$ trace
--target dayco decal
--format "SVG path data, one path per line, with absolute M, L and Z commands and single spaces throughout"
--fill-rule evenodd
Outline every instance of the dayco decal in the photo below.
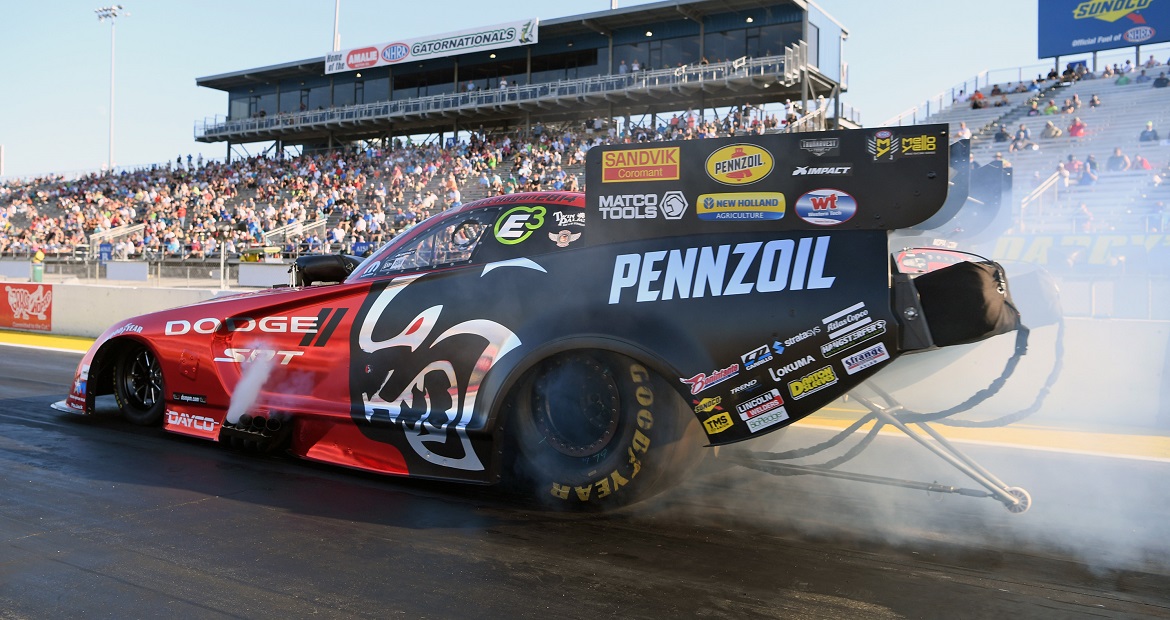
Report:
M 734 423 L 733 419 L 728 412 L 721 412 L 704 420 L 703 424 L 705 429 L 708 434 L 715 434 L 720 433 L 732 427 Z
M 1140 24 L 1145 22 L 1143 17 L 1132 13 L 1148 8 L 1154 0 L 1090 0 L 1078 4 L 1073 12 L 1073 17 L 1078 20 L 1092 18 L 1111 23 L 1128 16 L 1133 22 Z
M 793 169 L 792 176 L 805 176 L 820 175 L 843 176 L 852 176 L 852 163 L 844 165 L 819 167 L 807 166 L 797 166 Z
M 708 413 L 717 409 L 722 401 L 722 396 L 709 398 L 704 398 L 694 406 L 694 411 L 697 413 Z
M 605 152 L 602 156 L 602 183 L 671 180 L 680 179 L 679 154 L 679 147 L 659 147 Z
M 857 201 L 849 194 L 837 189 L 818 189 L 806 193 L 797 200 L 795 206 L 796 214 L 803 220 L 814 225 L 825 226 L 834 226 L 845 222 L 852 218 L 857 212 Z
M 599 197 L 599 209 L 603 219 L 612 220 L 647 219 L 656 219 L 660 213 L 667 220 L 677 220 L 681 218 L 689 205 L 685 197 L 681 191 L 671 191 L 663 194 L 660 202 L 658 194 L 651 193 L 643 194 L 622 194 L 609 196 L 603 195 Z
M 520 243 L 527 239 L 533 231 L 543 226 L 546 213 L 545 207 L 538 206 L 534 207 L 518 206 L 505 211 L 498 219 L 494 227 L 494 235 L 499 242 L 508 245 L 512 245 Z
M 814 393 L 835 384 L 838 380 L 831 366 L 825 366 L 807 375 L 796 381 L 788 383 L 788 388 L 790 393 L 794 399 L 799 399 Z
M 631 378 L 638 385 L 635 391 L 635 398 L 640 408 L 636 416 L 636 428 L 626 451 L 625 476 L 617 469 L 593 479 L 583 485 L 575 486 L 553 482 L 550 493 L 561 500 L 569 500 L 571 492 L 581 501 L 589 501 L 594 497 L 600 499 L 618 491 L 638 475 L 642 466 L 642 457 L 647 454 L 651 444 L 651 431 L 654 421 L 651 409 L 654 402 L 654 394 L 650 387 L 651 373 L 644 367 L 636 364 L 630 367 Z
M 862 327 L 851 331 L 825 344 L 820 347 L 822 355 L 827 358 L 838 354 L 845 350 L 885 334 L 886 330 L 886 320 L 878 320 Z
M 855 329 L 872 321 L 865 306 L 864 302 L 860 302 L 822 319 L 823 323 L 829 331 L 829 339 L 835 339 L 845 332 Z
M 769 368 L 770 375 L 775 382 L 781 382 L 786 375 L 810 364 L 815 363 L 816 359 L 811 355 L 806 355 L 804 358 L 798 359 L 783 366 L 778 368 Z
M 740 367 L 737 362 L 721 370 L 716 370 L 710 375 L 703 373 L 699 373 L 690 378 L 680 378 L 681 382 L 690 386 L 692 395 L 696 395 L 701 392 L 713 386 L 729 379 L 735 376 L 739 373 Z
M 619 303 L 623 290 L 636 287 L 636 302 L 720 296 L 741 295 L 757 292 L 764 293 L 792 290 L 832 288 L 836 276 L 823 275 L 831 237 L 823 236 L 814 238 L 788 239 L 715 246 L 619 255 L 615 259 L 609 299 L 610 304 Z
M 197 415 L 193 415 L 166 410 L 166 424 L 179 426 L 201 431 L 211 432 L 215 430 L 217 423 L 213 418 Z
M 784 217 L 786 206 L 784 194 L 779 192 L 756 192 L 754 193 L 730 193 L 704 194 L 699 196 L 699 205 L 697 213 L 700 220 L 710 221 L 776 220 Z
M 847 373 L 851 375 L 870 367 L 890 359 L 888 352 L 883 343 L 878 343 L 855 354 L 846 357 L 842 359 L 842 364 Z
M 768 176 L 774 167 L 772 155 L 766 149 L 750 144 L 734 144 L 717 150 L 707 158 L 705 166 L 708 176 L 718 182 L 729 185 L 744 185 L 754 183 Z
M 784 401 L 777 389 L 774 388 L 769 391 L 752 398 L 736 406 L 736 409 L 742 419 L 747 420 L 765 413 L 783 405 Z
M 823 138 L 821 139 L 802 139 L 800 142 L 800 148 L 809 152 L 818 157 L 828 154 L 835 155 L 838 153 L 839 145 L 839 138 Z
M 744 370 L 750 370 L 773 359 L 771 351 L 766 344 L 748 353 L 741 355 L 741 360 L 744 365 Z

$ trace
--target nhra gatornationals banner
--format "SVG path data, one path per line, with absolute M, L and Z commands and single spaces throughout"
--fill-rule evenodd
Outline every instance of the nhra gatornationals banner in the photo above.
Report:
M 1102 50 L 1114 49 L 1170 41 L 1170 0 L 1038 0 L 1038 57 L 1045 58 Z
M 51 332 L 52 285 L 42 284 L 7 284 L 3 284 L 6 303 L 0 304 L 0 328 Z
M 539 20 L 534 18 L 526 20 L 467 30 L 333 52 L 326 54 L 326 74 L 357 70 L 400 63 L 406 61 L 416 61 L 462 54 L 538 43 Z

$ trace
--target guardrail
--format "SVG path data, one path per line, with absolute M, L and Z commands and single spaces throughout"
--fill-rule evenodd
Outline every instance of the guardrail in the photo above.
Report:
M 507 105 L 566 97 L 597 95 L 646 88 L 683 85 L 731 79 L 785 75 L 785 56 L 769 56 L 757 58 L 744 57 L 725 62 L 593 77 L 514 87 L 437 95 L 408 99 L 378 102 L 325 110 L 283 113 L 265 117 L 197 123 L 194 133 L 196 139 L 206 139 L 224 135 L 251 132 L 272 132 L 284 129 L 307 129 L 331 124 L 407 117 L 494 105 Z

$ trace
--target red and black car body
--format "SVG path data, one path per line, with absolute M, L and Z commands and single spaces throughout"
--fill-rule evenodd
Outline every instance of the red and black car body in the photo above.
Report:
M 933 125 L 908 128 L 825 132 L 596 147 L 587 154 L 588 193 L 522 193 L 488 198 L 443 212 L 403 233 L 360 263 L 330 256 L 300 261 L 300 285 L 228 296 L 123 321 L 106 331 L 83 358 L 64 408 L 93 414 L 97 395 L 114 393 L 125 417 L 171 432 L 262 449 L 279 448 L 302 458 L 386 474 L 486 483 L 517 477 L 532 481 L 540 494 L 565 503 L 624 503 L 645 495 L 696 460 L 697 448 L 756 438 L 807 417 L 906 353 L 936 346 L 913 281 L 892 267 L 888 237 L 896 229 L 913 229 L 966 199 L 952 196 L 946 127 Z

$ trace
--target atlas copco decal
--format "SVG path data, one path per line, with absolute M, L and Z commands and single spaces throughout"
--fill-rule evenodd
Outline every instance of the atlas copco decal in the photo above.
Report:
M 634 289 L 636 302 L 738 295 L 832 288 L 836 277 L 824 275 L 831 237 L 822 236 L 817 238 L 779 239 L 765 243 L 757 241 L 737 244 L 623 254 L 616 257 L 611 283 L 609 304 L 619 303 L 626 289 Z
M 715 181 L 728 185 L 745 185 L 757 182 L 768 176 L 773 171 L 774 161 L 770 152 L 763 148 L 752 144 L 733 144 L 717 150 L 707 158 L 705 166 L 708 176 Z
M 378 63 L 379 51 L 376 47 L 368 47 L 350 51 L 347 55 L 346 60 L 346 64 L 349 69 L 360 69 L 374 66 Z
M 705 390 L 715 385 L 723 382 L 737 375 L 740 370 L 740 365 L 736 363 L 721 370 L 716 370 L 710 375 L 703 373 L 699 373 L 690 378 L 680 378 L 680 381 L 690 387 L 692 395 L 696 395 Z
M 603 195 L 599 197 L 598 207 L 603 219 L 612 220 L 621 220 L 656 219 L 659 215 L 668 220 L 678 220 L 682 218 L 688 208 L 689 204 L 681 191 L 669 191 L 662 195 L 661 201 L 657 193 L 635 194 Z
M 410 47 L 404 43 L 394 43 L 388 45 L 382 49 L 381 54 L 382 59 L 388 63 L 396 63 L 406 59 L 410 53 Z
M 674 180 L 680 179 L 679 147 L 657 147 L 603 152 L 602 157 L 602 183 Z
M 806 193 L 797 200 L 794 207 L 797 215 L 806 222 L 820 226 L 835 226 L 850 220 L 857 212 L 857 201 L 849 194 L 840 190 L 827 188 L 814 190 Z

